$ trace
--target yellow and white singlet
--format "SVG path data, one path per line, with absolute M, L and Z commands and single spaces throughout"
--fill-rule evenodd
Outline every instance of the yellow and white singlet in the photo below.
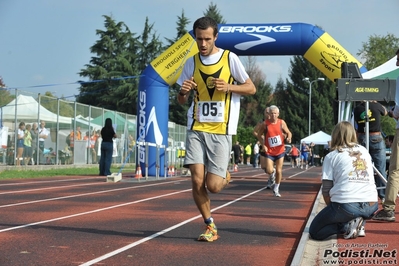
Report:
M 230 92 L 228 93 L 216 90 L 213 80 L 215 78 L 222 78 L 227 83 L 232 85 L 235 81 L 231 73 L 229 60 L 230 52 L 227 50 L 222 50 L 221 55 L 216 53 L 220 58 L 213 64 L 204 65 L 199 54 L 194 55 L 194 69 L 193 76 L 197 86 L 192 107 L 191 117 L 188 117 L 188 126 L 190 129 L 200 131 L 217 134 L 235 134 L 237 126 L 239 113 L 240 99 L 239 95 Z

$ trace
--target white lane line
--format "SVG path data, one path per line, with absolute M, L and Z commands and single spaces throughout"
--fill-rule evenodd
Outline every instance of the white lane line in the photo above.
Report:
M 185 190 L 174 192 L 169 193 L 144 199 L 139 200 L 116 205 L 85 212 L 69 215 L 42 221 L 31 223 L 13 227 L 2 229 L 1 228 L 0 233 L 14 230 L 28 227 L 43 224 L 52 222 L 71 218 L 85 215 L 95 213 L 112 209 L 126 206 L 143 202 L 170 196 L 186 192 L 193 190 L 191 188 Z
M 285 178 L 291 178 L 301 174 L 307 171 L 308 170 L 301 170 L 301 171 L 287 177 Z M 267 174 L 263 172 L 263 173 L 256 175 L 250 177 L 257 177 L 262 175 L 266 175 Z M 282 170 L 283 172 L 289 170 L 289 168 L 286 168 Z
M 89 266 L 109 258 L 113 256 L 123 252 L 138 245 L 153 239 L 164 234 L 184 225 L 196 219 L 201 218 L 201 215 L 197 215 L 180 223 L 153 234 L 149 236 L 137 241 L 118 249 L 113 251 L 94 259 L 84 263 L 79 266 Z M 234 200 L 226 203 L 222 205 L 211 210 L 211 212 L 215 212 L 217 210 L 225 207 L 239 201 L 243 199 L 259 192 L 266 189 L 266 187 L 262 187 L 264 188 L 259 189 L 241 197 Z
M 132 187 L 127 187 L 100 191 L 73 195 L 44 199 L 32 201 L 23 202 L 4 205 L 0 205 L 0 208 L 14 207 L 15 206 L 25 205 L 37 203 L 51 201 L 64 199 L 73 198 L 91 195 L 106 193 L 111 192 L 124 190 L 141 188 L 155 186 L 173 183 L 177 183 L 176 179 L 175 181 L 171 181 L 160 183 L 151 184 Z M 177 182 L 185 181 L 187 180 L 181 180 Z
M 286 178 L 291 178 L 301 174 L 307 171 L 302 171 L 300 172 L 299 172 L 288 177 Z
M 105 179 L 105 177 L 91 177 L 89 178 L 85 178 L 67 179 L 52 180 L 42 181 L 37 181 L 27 182 L 15 183 L 11 183 L 1 184 L 0 182 L 0 187 L 7 186 L 12 186 L 30 184 L 40 184 L 49 183 L 60 182 L 64 182 L 80 180 L 98 179 Z M 5 181 L 4 179 L 3 181 Z
M 13 191 L 1 192 L 0 195 L 11 194 L 19 193 L 23 193 L 37 191 L 49 190 L 54 189 L 65 188 L 78 187 L 83 186 L 87 186 L 91 185 L 100 184 L 97 182 L 95 183 L 91 183 L 79 184 L 73 185 L 61 186 L 49 187 L 43 188 L 29 189 L 17 191 Z
M 264 175 L 268 175 L 263 171 L 262 173 L 252 176 L 252 177 L 256 177 Z M 282 169 L 282 172 L 289 170 L 287 169 Z

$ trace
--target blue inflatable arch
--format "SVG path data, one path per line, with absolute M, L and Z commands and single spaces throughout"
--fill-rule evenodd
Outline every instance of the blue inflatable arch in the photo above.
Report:
M 367 71 L 360 63 L 327 33 L 314 25 L 302 23 L 279 23 L 277 24 L 220 24 L 216 45 L 221 48 L 230 50 L 240 56 L 275 55 L 302 55 L 328 78 L 333 80 L 341 77 L 340 65 L 344 62 L 353 62 L 358 63 L 361 73 Z M 139 146 L 137 162 L 143 170 L 148 166 L 148 175 L 155 176 L 157 172 L 156 159 L 157 153 L 155 145 L 167 147 L 168 141 L 169 86 L 175 84 L 180 74 L 185 61 L 198 52 L 193 33 L 189 32 L 180 39 L 152 62 L 143 72 L 139 83 L 137 125 L 137 143 L 147 142 L 152 144 L 146 152 L 145 146 Z M 161 147 L 160 152 L 161 159 L 158 165 L 160 167 L 158 174 L 164 175 L 165 149 Z M 148 165 L 144 162 L 148 156 Z

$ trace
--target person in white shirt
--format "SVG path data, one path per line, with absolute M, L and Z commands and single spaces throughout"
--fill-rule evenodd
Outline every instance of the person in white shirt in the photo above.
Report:
M 342 121 L 337 124 L 332 131 L 331 142 L 331 151 L 325 157 L 322 170 L 322 195 L 327 206 L 316 215 L 311 224 L 309 229 L 309 233 L 312 238 L 316 240 L 323 240 L 334 234 L 342 234 L 345 239 L 355 238 L 359 236 L 365 236 L 365 219 L 371 219 L 374 213 L 378 208 L 378 199 L 376 186 L 374 180 L 374 174 L 372 160 L 368 150 L 357 142 L 356 132 L 352 124 L 347 121 Z
M 38 131 L 38 140 L 39 148 L 38 146 L 39 157 L 38 164 L 45 163 L 44 160 L 44 156 L 45 138 L 46 140 L 50 132 L 49 131 L 46 127 L 45 129 L 45 121 L 41 120 L 40 121 L 40 125 Z
M 372 219 L 383 221 L 394 222 L 395 220 L 395 212 L 397 195 L 399 191 L 399 158 L 398 154 L 399 144 L 399 122 L 396 125 L 396 130 L 395 134 L 391 148 L 391 152 L 389 168 L 389 175 L 386 186 L 385 193 L 385 199 L 383 203 L 383 209 L 378 212 Z M 399 117 L 399 76 L 396 81 L 395 107 L 393 112 L 389 111 L 389 115 L 394 118 L 398 121 Z M 399 66 L 399 48 L 396 53 L 397 58 L 396 62 L 396 66 Z
M 21 161 L 23 160 L 24 142 L 25 132 L 25 124 L 24 122 L 20 122 L 17 132 L 17 148 L 16 161 L 16 165 L 19 166 L 21 165 Z
M 259 165 L 260 151 L 259 147 L 260 143 L 261 142 L 257 141 L 254 146 L 253 150 L 254 156 L 254 167 L 256 168 L 260 168 Z

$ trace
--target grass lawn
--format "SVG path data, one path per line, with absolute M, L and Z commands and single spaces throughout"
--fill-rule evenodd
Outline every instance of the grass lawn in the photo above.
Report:
M 82 168 L 66 168 L 48 169 L 34 170 L 25 168 L 6 170 L 0 172 L 0 180 L 9 179 L 21 179 L 38 178 L 60 176 L 71 176 L 98 175 L 99 170 L 97 166 L 90 166 Z M 135 171 L 135 168 L 132 166 L 125 166 L 122 171 L 122 173 L 131 173 Z M 120 166 L 114 166 L 110 168 L 112 173 L 116 173 L 120 171 Z

